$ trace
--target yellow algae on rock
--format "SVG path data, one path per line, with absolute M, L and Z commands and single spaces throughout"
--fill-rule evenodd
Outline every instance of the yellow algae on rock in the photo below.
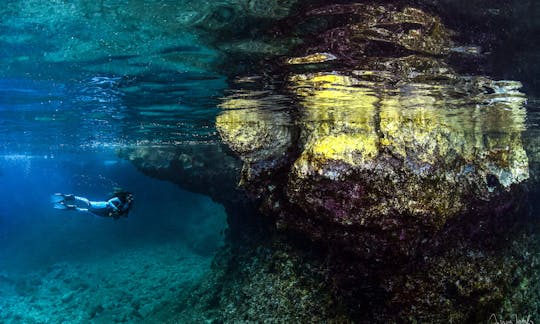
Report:
M 236 110 L 234 111 L 227 111 L 217 116 L 216 125 L 224 140 L 229 143 L 234 143 L 235 150 L 239 153 L 247 153 L 262 148 L 262 140 L 261 136 L 264 137 L 265 132 L 270 130 L 265 128 L 264 122 L 259 122 L 259 113 L 255 110 Z
M 500 175 L 499 180 L 503 187 L 508 187 L 513 183 L 518 183 L 528 178 L 528 163 L 525 151 L 521 142 L 521 132 L 525 126 L 525 109 L 517 98 L 523 97 L 513 92 L 514 99 L 507 101 L 502 93 L 495 102 L 485 101 L 482 95 L 476 97 L 449 100 L 448 94 L 452 92 L 452 86 L 438 86 L 431 90 L 432 97 L 411 92 L 405 97 L 401 95 L 381 100 L 380 119 L 380 131 L 385 139 L 380 142 L 394 153 L 406 158 L 409 151 L 417 161 L 432 164 L 448 162 L 458 156 L 465 161 L 478 163 L 493 174 Z
M 352 135 L 342 134 L 322 137 L 321 139 L 315 141 L 310 148 L 306 148 L 311 151 L 311 153 L 317 157 L 320 156 L 325 159 L 340 160 L 350 164 L 354 164 L 372 159 L 378 154 L 377 141 L 377 137 L 366 134 L 356 134 Z
M 371 89 L 361 86 L 357 79 L 337 74 L 313 74 L 311 75 L 298 75 L 291 78 L 292 85 L 291 89 L 300 96 L 303 109 L 300 124 L 302 129 L 301 138 L 304 145 L 304 151 L 297 163 L 303 163 L 314 160 L 323 161 L 329 159 L 354 164 L 376 157 L 378 140 L 375 130 L 374 116 L 378 99 Z
M 268 176 L 276 165 L 287 172 L 287 201 L 299 205 L 307 213 L 323 210 L 341 224 L 376 223 L 378 219 L 393 215 L 407 215 L 414 219 L 421 219 L 424 224 L 439 228 L 449 219 L 469 210 L 473 201 L 489 201 L 499 193 L 510 192 L 513 185 L 521 183 L 528 178 L 528 160 L 521 141 L 521 133 L 525 128 L 524 97 L 514 83 L 493 81 L 483 77 L 461 77 L 443 64 L 434 65 L 429 61 L 410 58 L 374 62 L 374 67 L 389 66 L 399 79 L 388 78 L 388 73 L 376 69 L 345 72 L 334 71 L 289 75 L 286 89 L 293 98 L 286 99 L 262 91 L 226 97 L 220 107 L 225 109 L 218 117 L 216 123 L 224 142 L 246 162 L 242 184 L 256 188 L 256 177 L 263 169 Z M 297 102 L 292 118 L 289 111 L 281 107 L 283 100 Z M 277 158 L 285 163 L 274 163 Z
M 286 60 L 287 65 L 288 64 L 294 65 L 301 64 L 309 64 L 320 63 L 335 60 L 336 58 L 337 57 L 332 54 L 328 53 L 313 53 L 315 54 L 306 55 L 306 56 L 290 58 Z
M 346 163 L 352 168 L 364 168 L 366 163 L 375 159 L 392 157 L 402 159 L 421 169 L 423 165 L 440 168 L 439 172 L 446 172 L 445 178 L 460 177 L 461 169 L 456 169 L 456 161 L 462 164 L 472 163 L 480 165 L 475 169 L 482 174 L 492 174 L 498 177 L 501 185 L 505 188 L 528 178 L 528 163 L 520 138 L 520 132 L 524 129 L 525 117 L 522 96 L 513 84 L 506 85 L 483 78 L 440 82 L 413 82 L 401 84 L 399 88 L 388 87 L 385 81 L 370 81 L 368 76 L 380 74 L 375 71 L 371 73 L 357 72 L 358 78 L 333 72 L 295 75 L 289 78 L 291 91 L 298 96 L 301 107 L 301 119 L 296 122 L 300 127 L 303 149 L 293 168 L 303 176 L 307 173 L 321 173 L 323 168 L 331 168 L 332 161 Z M 496 95 L 486 95 L 481 91 L 486 87 L 495 89 Z M 471 91 L 470 97 L 454 95 Z
M 248 162 L 260 162 L 270 158 L 279 158 L 291 143 L 291 136 L 289 125 L 288 116 L 284 113 L 270 108 L 279 108 L 279 98 L 261 96 L 261 92 L 255 92 L 250 98 L 250 93 L 241 95 L 244 98 L 238 98 L 238 95 L 233 95 L 223 100 L 223 102 L 218 106 L 225 109 L 216 118 L 216 127 L 220 134 L 223 141 L 244 160 Z M 276 104 L 276 107 L 271 107 L 272 102 Z

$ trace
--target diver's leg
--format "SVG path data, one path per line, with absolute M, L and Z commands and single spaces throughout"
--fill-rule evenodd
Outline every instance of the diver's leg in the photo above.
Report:
M 72 198 L 77 202 L 82 204 L 86 209 L 90 208 L 91 205 L 89 200 L 87 198 L 75 196 Z
M 86 208 L 82 208 L 78 207 L 75 205 L 63 205 L 65 206 L 65 210 L 74 210 L 80 212 L 88 212 L 90 211 Z

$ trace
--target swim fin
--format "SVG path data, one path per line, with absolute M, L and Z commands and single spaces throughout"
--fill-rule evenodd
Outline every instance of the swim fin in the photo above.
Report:
M 73 194 L 68 194 L 56 193 L 52 195 L 51 196 L 51 202 L 55 203 L 65 201 L 74 201 L 75 199 L 75 195 Z
M 77 208 L 77 206 L 75 205 L 66 205 L 66 204 L 62 202 L 60 203 L 55 203 L 54 206 L 55 209 L 66 210 L 76 210 Z
M 50 201 L 52 202 L 50 203 L 59 203 L 65 200 L 64 196 L 63 195 L 59 193 L 54 193 L 56 194 L 51 195 Z
M 54 203 L 54 208 L 57 209 L 65 210 L 68 209 L 67 206 L 61 203 Z

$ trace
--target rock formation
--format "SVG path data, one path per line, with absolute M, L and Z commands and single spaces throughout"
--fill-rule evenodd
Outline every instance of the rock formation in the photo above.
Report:
M 222 140 L 243 162 L 238 186 L 259 210 L 234 217 L 244 220 L 231 223 L 231 230 L 244 233 L 242 243 L 232 244 L 217 256 L 214 271 L 195 293 L 209 312 L 207 319 L 230 321 L 245 320 L 305 321 L 311 318 L 318 321 L 355 322 L 474 322 L 510 316 L 514 312 L 538 314 L 538 281 L 535 274 L 539 271 L 538 222 L 531 217 L 527 199 L 530 176 L 530 160 L 522 136 L 527 124 L 526 97 L 517 81 L 497 80 L 477 73 L 481 68 L 467 73 L 467 67 L 483 61 L 482 47 L 459 43 L 460 34 L 447 28 L 442 19 L 426 10 L 402 5 L 343 4 L 311 7 L 300 15 L 283 18 L 281 32 L 288 39 L 285 27 L 292 27 L 291 34 L 305 36 L 289 56 L 276 58 L 266 74 L 235 78 L 221 104 L 215 124 Z M 264 230 L 255 232 L 240 227 L 254 217 Z M 217 196 L 208 177 L 200 190 Z M 237 293 L 242 290 L 254 306 L 244 307 Z M 179 179 L 181 168 L 171 167 L 167 178 Z M 295 307 L 277 307 L 294 303 Z

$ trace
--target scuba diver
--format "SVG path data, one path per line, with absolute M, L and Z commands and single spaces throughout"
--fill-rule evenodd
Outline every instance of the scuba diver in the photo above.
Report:
M 51 199 L 54 204 L 54 208 L 64 210 L 75 210 L 81 212 L 88 212 L 101 217 L 111 217 L 118 220 L 121 217 L 127 217 L 133 205 L 133 193 L 118 189 L 114 191 L 113 196 L 106 201 L 91 201 L 86 198 L 73 195 L 74 194 L 65 194 L 57 193 L 53 195 Z

